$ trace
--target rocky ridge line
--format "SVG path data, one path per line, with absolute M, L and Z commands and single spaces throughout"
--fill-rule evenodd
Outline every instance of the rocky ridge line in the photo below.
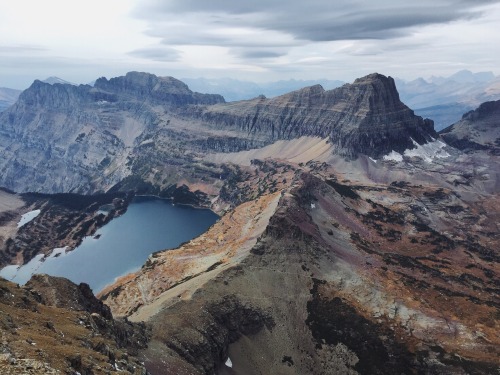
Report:
M 358 79 L 354 82 L 326 92 L 319 84 L 271 99 L 260 97 L 253 100 L 222 104 L 199 109 L 194 115 L 218 128 L 238 129 L 251 138 L 262 134 L 270 142 L 282 139 L 291 139 L 303 136 L 316 136 L 329 139 L 336 147 L 336 153 L 349 158 L 356 158 L 360 153 L 376 158 L 394 151 L 402 152 L 415 147 L 413 140 L 420 144 L 424 144 L 436 137 L 432 120 L 424 120 L 401 102 L 393 79 L 376 73 Z

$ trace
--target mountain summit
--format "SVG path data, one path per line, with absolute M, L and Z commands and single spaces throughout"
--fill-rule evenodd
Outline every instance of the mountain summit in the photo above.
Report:
M 130 72 L 123 76 L 109 79 L 103 78 L 99 78 L 94 85 L 96 89 L 130 97 L 137 100 L 148 100 L 157 104 L 172 104 L 176 105 L 197 104 L 202 104 L 209 105 L 224 102 L 223 96 L 211 94 L 203 94 L 192 92 L 185 83 L 172 77 L 158 77 L 152 74 L 141 72 Z
M 414 115 L 413 111 L 401 102 L 393 78 L 374 73 L 338 88 L 326 91 L 319 85 L 312 86 L 271 99 L 266 99 L 261 97 L 251 100 L 224 104 L 203 108 L 198 115 L 204 121 L 223 127 L 237 129 L 246 133 L 250 136 L 263 136 L 269 141 L 295 138 L 306 135 L 310 136 L 329 137 L 336 148 L 337 153 L 349 158 L 356 158 L 360 153 L 377 158 L 393 151 L 401 152 L 415 147 L 414 142 L 424 144 L 436 136 L 432 121 Z

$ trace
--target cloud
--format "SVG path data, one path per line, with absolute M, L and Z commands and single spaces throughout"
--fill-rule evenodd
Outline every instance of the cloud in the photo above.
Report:
M 251 1 L 215 0 L 92 0 L 70 4 L 62 0 L 20 0 L 0 4 L 0 86 L 25 87 L 34 79 L 55 75 L 73 82 L 88 82 L 102 75 L 110 77 L 123 74 L 130 70 L 142 70 L 160 75 L 246 78 L 261 82 L 280 79 L 309 79 L 328 78 L 348 81 L 375 71 L 407 79 L 437 75 L 450 75 L 461 69 L 499 73 L 500 46 L 500 0 L 376 0 L 300 0 L 255 0 Z M 93 27 L 87 27 L 90 19 Z
M 491 0 L 432 0 L 408 1 L 380 0 L 376 2 L 369 0 L 354 1 L 350 0 L 317 0 L 301 1 L 279 0 L 255 0 L 251 1 L 215 0 L 208 1 L 196 0 L 144 0 L 131 12 L 134 16 L 145 21 L 147 25 L 146 35 L 159 39 L 160 43 L 167 47 L 186 46 L 214 46 L 226 48 L 229 55 L 246 64 L 254 64 L 267 69 L 276 69 L 294 61 L 283 58 L 295 50 L 305 48 L 311 44 L 332 43 L 352 40 L 352 45 L 337 49 L 337 53 L 358 57 L 380 56 L 388 51 L 412 49 L 410 40 L 409 47 L 392 41 L 404 40 L 428 26 L 438 26 L 478 19 L 483 15 L 484 6 L 499 3 Z M 330 51 L 322 56 L 333 56 Z M 317 57 L 305 55 L 305 59 Z M 339 61 L 335 55 L 332 60 Z
M 280 57 L 286 55 L 285 51 L 272 50 L 266 49 L 236 49 L 233 50 L 238 57 L 251 60 L 258 59 L 264 59 L 275 58 Z
M 151 47 L 147 48 L 137 49 L 127 53 L 131 56 L 149 60 L 161 62 L 173 62 L 178 61 L 181 57 L 181 52 L 173 48 L 163 47 Z
M 49 50 L 46 48 L 41 46 L 33 45 L 0 45 L 0 54 L 19 54 L 30 53 L 43 52 Z
M 217 29 L 224 27 L 229 30 L 236 27 L 258 30 L 272 31 L 289 35 L 295 40 L 304 40 L 317 42 L 324 41 L 371 39 L 389 39 L 409 34 L 412 28 L 426 25 L 448 23 L 454 21 L 479 17 L 478 6 L 496 3 L 499 1 L 483 0 L 422 0 L 418 2 L 385 0 L 375 2 L 368 0 L 353 2 L 349 0 L 316 0 L 302 1 L 276 0 L 272 1 L 256 0 L 249 2 L 222 0 L 203 1 L 195 0 L 172 0 L 167 2 L 158 0 L 144 0 L 136 11 L 136 16 L 150 20 L 150 35 L 162 35 L 166 43 L 179 44 L 190 44 Z M 225 35 L 220 35 L 215 42 L 233 45 L 242 41 L 241 35 L 229 32 Z M 190 25 L 192 29 L 183 29 L 184 38 L 164 33 L 172 22 L 177 26 L 181 24 Z

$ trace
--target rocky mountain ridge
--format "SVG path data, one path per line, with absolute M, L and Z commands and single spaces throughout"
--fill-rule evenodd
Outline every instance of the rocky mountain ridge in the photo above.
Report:
M 316 136 L 329 139 L 337 149 L 337 154 L 355 159 L 360 153 L 377 158 L 394 150 L 401 152 L 415 147 L 412 139 L 420 144 L 427 143 L 435 135 L 432 120 L 424 120 L 416 115 L 400 101 L 393 79 L 379 74 L 372 74 L 336 89 L 326 91 L 318 85 L 295 91 L 272 99 L 258 98 L 252 100 L 218 105 L 200 109 L 199 118 L 217 127 L 235 128 L 246 133 L 250 137 L 256 134 L 263 134 L 271 141 L 296 138 L 302 136 Z
M 224 97 L 214 94 L 202 94 L 191 91 L 186 84 L 172 77 L 158 77 L 152 74 L 135 72 L 129 72 L 125 76 L 108 79 L 104 78 L 100 78 L 94 82 L 94 88 L 98 90 L 107 91 L 119 95 L 131 97 L 135 100 L 144 101 L 149 101 L 156 104 L 182 106 L 193 104 L 209 105 L 224 102 Z
M 260 98 L 250 101 L 227 103 L 218 95 L 193 93 L 185 84 L 171 77 L 158 77 L 145 73 L 131 72 L 123 77 L 98 79 L 93 87 L 56 84 L 51 85 L 38 81 L 22 93 L 17 103 L 0 115 L 0 184 L 17 192 L 34 191 L 51 193 L 64 192 L 90 193 L 108 190 L 128 178 L 145 181 L 161 191 L 170 189 L 181 180 L 173 175 L 191 174 L 183 170 L 196 159 L 213 152 L 235 152 L 268 145 L 280 139 L 291 139 L 307 135 L 330 139 L 336 154 L 351 159 L 363 154 L 377 158 L 394 150 L 399 151 L 430 141 L 435 135 L 431 121 L 416 116 L 400 100 L 393 80 L 378 74 L 371 75 L 334 90 L 325 91 L 319 86 L 308 87 L 270 100 Z M 158 174 L 155 170 L 172 177 L 158 181 Z
M 442 139 L 452 146 L 464 151 L 487 150 L 491 153 L 496 155 L 500 155 L 500 139 L 499 135 L 500 123 L 500 100 L 482 103 L 478 108 L 463 115 L 462 120 L 444 129 L 439 133 Z
M 23 92 L 16 104 L 0 115 L 0 146 L 2 178 L 1 184 L 16 191 L 63 192 L 92 192 L 108 189 L 131 173 L 126 163 L 134 148 L 139 146 L 148 131 L 160 122 L 160 115 L 155 107 L 157 101 L 162 101 L 161 115 L 178 105 L 216 103 L 224 100 L 219 96 L 193 93 L 183 84 L 172 78 L 159 78 L 151 75 L 131 72 L 125 78 L 110 80 L 100 79 L 96 86 L 80 85 L 49 84 L 37 81 L 28 89 Z

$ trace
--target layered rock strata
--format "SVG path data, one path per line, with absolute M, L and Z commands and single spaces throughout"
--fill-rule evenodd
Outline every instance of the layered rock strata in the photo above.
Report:
M 138 188 L 145 183 L 150 185 L 152 191 L 160 192 L 177 187 L 182 176 L 190 176 L 190 183 L 206 179 L 206 174 L 197 172 L 193 165 L 209 153 L 225 153 L 260 148 L 280 140 L 288 140 L 306 136 L 317 137 L 331 141 L 333 153 L 352 160 L 362 154 L 377 158 L 392 151 L 400 152 L 431 140 L 435 135 L 431 121 L 420 118 L 401 102 L 392 78 L 375 73 L 333 90 L 326 91 L 320 86 L 313 86 L 271 99 L 259 98 L 248 101 L 225 103 L 221 96 L 191 92 L 185 84 L 171 77 L 158 77 L 145 73 L 132 72 L 123 77 L 98 79 L 93 87 L 86 85 L 49 84 L 37 81 L 21 94 L 17 103 L 0 115 L 0 184 L 17 192 L 36 191 L 49 193 L 64 192 L 94 193 L 108 190 L 128 178 Z M 217 182 L 213 178 L 209 184 Z
M 303 136 L 318 136 L 322 138 L 329 138 L 335 147 L 338 154 L 355 159 L 360 153 L 377 158 L 394 150 L 400 152 L 415 147 L 412 139 L 420 144 L 426 143 L 436 136 L 431 120 L 424 120 L 401 102 L 393 79 L 379 74 L 372 74 L 338 88 L 326 92 L 319 84 L 271 99 L 260 97 L 253 100 L 222 104 L 200 109 L 198 117 L 218 128 L 225 127 L 242 131 L 250 137 L 264 134 L 267 140 L 291 139 Z

